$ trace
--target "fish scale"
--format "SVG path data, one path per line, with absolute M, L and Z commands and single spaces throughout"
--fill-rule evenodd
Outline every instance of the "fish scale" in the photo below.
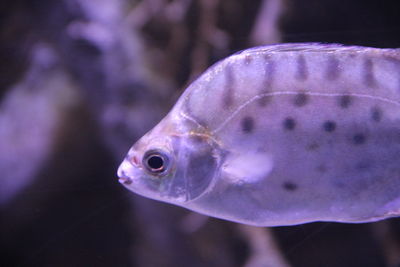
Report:
M 169 114 L 150 132 L 139 140 L 130 150 L 118 171 L 120 182 L 132 191 L 144 196 L 182 206 L 207 215 L 247 224 L 265 226 L 290 225 L 315 221 L 368 222 L 399 215 L 400 209 L 400 50 L 309 43 L 305 44 L 283 44 L 247 49 L 215 64 L 188 87 Z

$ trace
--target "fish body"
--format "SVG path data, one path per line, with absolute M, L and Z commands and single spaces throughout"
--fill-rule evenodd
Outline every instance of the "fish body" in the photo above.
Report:
M 318 221 L 357 222 L 369 222 L 400 215 L 400 49 L 388 49 L 307 43 L 303 44 L 284 44 L 252 48 L 233 55 L 215 64 L 188 87 L 170 112 L 157 126 L 138 141 L 129 151 L 118 171 L 120 182 L 130 190 L 144 196 L 178 205 L 211 216 L 251 225 L 266 226 L 290 225 Z

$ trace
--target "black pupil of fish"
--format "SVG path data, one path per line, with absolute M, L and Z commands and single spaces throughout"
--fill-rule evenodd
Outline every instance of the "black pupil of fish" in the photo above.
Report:
M 158 172 L 163 171 L 164 167 L 164 160 L 162 156 L 161 155 L 153 154 L 155 155 L 150 155 L 147 160 L 147 164 L 152 171 Z

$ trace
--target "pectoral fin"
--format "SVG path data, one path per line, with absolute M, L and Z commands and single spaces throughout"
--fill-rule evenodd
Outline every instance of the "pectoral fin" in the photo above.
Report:
M 257 153 L 232 153 L 228 155 L 225 162 L 222 167 L 223 172 L 225 177 L 235 183 L 254 183 L 266 177 L 272 171 L 273 165 L 273 161 L 271 155 L 262 151 Z

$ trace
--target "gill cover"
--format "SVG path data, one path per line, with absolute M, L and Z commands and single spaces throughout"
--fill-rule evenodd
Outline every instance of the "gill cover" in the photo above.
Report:
M 216 176 L 220 161 L 216 151 L 216 146 L 206 138 L 197 136 L 177 136 L 172 139 L 172 145 L 176 154 L 176 169 L 174 177 L 170 183 L 168 192 L 170 197 L 178 199 L 182 199 L 184 197 L 185 201 L 190 201 L 197 198 L 206 192 L 212 186 L 215 175 Z

